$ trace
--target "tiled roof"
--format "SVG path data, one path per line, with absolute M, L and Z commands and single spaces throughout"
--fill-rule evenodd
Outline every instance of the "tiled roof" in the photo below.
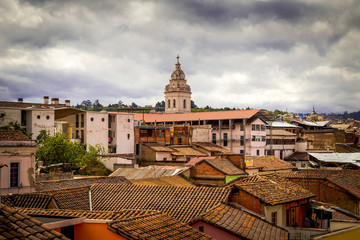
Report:
M 217 158 L 213 159 L 205 159 L 203 160 L 218 170 L 222 172 L 227 175 L 239 175 L 246 174 L 244 170 L 235 165 L 232 161 L 226 158 Z
M 189 239 L 213 239 L 213 238 L 203 233 L 202 233 L 186 224 L 179 221 L 165 214 L 151 214 L 143 216 L 124 220 L 111 222 L 108 226 L 109 230 L 113 231 L 126 238 L 127 239 L 139 240 L 146 239 L 172 239 L 176 240 Z
M 90 209 L 89 198 L 89 193 L 90 187 L 80 187 L 78 188 L 62 189 L 45 191 L 42 193 L 50 194 L 53 196 L 56 201 L 57 204 L 60 209 L 83 210 L 88 210 Z
M 205 157 L 197 157 L 193 158 L 188 162 L 184 165 L 187 166 L 194 166 L 201 161 L 205 159 L 214 159 L 217 157 L 215 156 L 209 156 Z
M 175 150 L 170 154 L 177 156 L 206 156 L 208 155 L 204 153 L 194 149 L 193 147 L 173 147 L 171 148 Z
M 313 197 L 315 196 L 314 194 L 305 189 L 291 181 L 284 178 L 273 176 L 275 175 L 269 175 L 265 176 L 259 176 L 247 178 L 242 178 L 237 181 L 235 180 L 232 184 L 238 188 L 259 199 L 265 203 L 271 205 L 283 204 L 284 203 L 296 201 Z
M 255 109 L 251 110 L 247 110 L 227 111 L 202 112 L 185 113 L 167 114 L 151 114 L 135 113 L 134 116 L 135 120 L 141 120 L 144 118 L 145 122 L 169 122 L 186 121 L 190 121 L 207 120 L 230 119 L 248 119 L 252 117 L 260 111 L 259 109 Z
M 146 143 L 141 143 L 144 145 L 148 147 L 157 152 L 173 152 L 174 150 L 170 148 L 160 144 L 156 142 L 144 142 Z
M 262 168 L 262 171 L 274 171 L 281 170 L 292 169 L 296 168 L 291 164 L 278 158 L 274 156 L 254 156 L 246 155 L 245 158 L 250 160 L 251 158 L 253 161 L 253 166 L 257 168 Z
M 231 189 L 227 188 L 193 187 L 158 186 L 140 185 L 135 185 L 125 184 L 121 185 L 111 184 L 94 184 L 91 188 L 93 204 L 93 210 L 118 211 L 124 209 L 158 210 L 167 214 L 181 221 L 186 222 L 190 220 L 197 215 L 206 210 L 221 202 L 226 202 L 229 196 Z
M 212 152 L 216 152 L 224 154 L 234 154 L 233 152 L 227 149 L 210 142 L 192 142 L 192 146 L 193 145 L 203 148 L 208 151 Z
M 270 223 L 263 219 L 259 216 L 255 214 L 251 213 L 245 209 L 239 208 L 234 206 L 230 206 L 223 204 L 219 204 L 206 212 L 197 217 L 192 223 L 200 220 L 230 233 L 242 239 L 252 239 L 256 240 L 265 239 L 276 239 L 283 240 L 288 239 L 288 232 L 284 229 Z
M 188 167 L 174 166 L 147 166 L 149 167 L 131 168 L 119 168 L 110 175 L 111 176 L 123 176 L 128 179 L 133 179 L 152 178 L 157 177 L 172 176 L 178 174 L 178 173 L 188 169 Z
M 23 194 L 10 194 L 1 196 L 1 202 L 9 206 L 13 207 L 34 208 L 47 208 L 52 200 L 53 200 L 53 196 L 49 194 L 39 193 L 25 193 Z
M 358 171 L 358 174 L 354 174 L 352 175 L 344 173 L 345 174 L 329 176 L 328 179 L 331 182 L 337 185 L 346 190 L 355 196 L 359 199 L 360 199 L 360 174 Z
M 103 183 L 124 184 L 130 184 L 130 183 L 125 177 L 119 176 L 114 176 L 112 177 L 89 177 L 72 179 L 60 180 L 56 180 L 46 181 L 36 182 L 35 187 L 36 191 L 43 191 L 48 190 L 63 189 L 81 187 L 89 186 L 95 183 Z
M 339 146 L 343 148 L 343 150 L 345 150 L 349 153 L 351 153 L 360 152 L 360 145 L 348 143 L 336 143 L 336 146 Z
M 182 177 L 177 175 L 174 176 L 170 176 L 155 178 L 137 179 L 131 180 L 131 184 L 132 183 L 136 185 L 148 185 L 165 186 L 169 185 L 172 186 L 191 187 L 197 187 Z
M 4 129 L 0 129 L 0 141 L 32 141 L 28 137 L 19 130 L 12 130 Z
M 266 135 L 268 136 L 272 135 L 273 136 L 289 136 L 296 137 L 297 135 L 288 131 L 279 129 L 275 129 L 269 130 L 271 129 L 266 129 Z
M 309 160 L 308 153 L 306 152 L 295 152 L 293 153 L 285 159 L 288 160 L 303 161 L 307 161 Z
M 64 108 L 67 106 L 64 104 L 45 104 L 35 103 L 17 102 L 12 102 L 0 101 L 0 107 L 13 108 L 25 108 L 30 109 L 28 108 L 35 109 L 53 109 Z
M 332 220 L 349 221 L 358 221 L 360 220 L 360 216 L 357 215 L 344 209 L 340 208 L 335 205 L 328 203 L 312 200 L 310 201 L 310 206 L 314 208 L 320 207 L 318 208 L 322 209 L 326 208 L 330 211 L 332 211 Z
M 110 211 L 100 211 L 78 210 L 55 209 L 19 209 L 19 211 L 29 215 L 37 215 L 50 216 L 73 217 L 83 217 L 87 219 L 115 220 L 126 219 L 145 215 L 149 214 L 158 213 L 157 211 L 145 210 L 127 210 L 129 209 L 114 212 Z
M 297 171 L 285 172 L 281 173 L 277 173 L 279 176 L 292 179 L 327 179 L 329 176 L 342 174 L 344 173 L 350 175 L 358 175 L 360 172 L 360 170 L 337 170 L 317 169 L 300 169 Z
M 19 211 L 7 206 L 2 205 L 0 209 L 0 239 L 30 239 L 34 240 L 41 239 L 68 239 L 62 234 L 50 229 L 45 226 L 40 222 L 24 214 Z

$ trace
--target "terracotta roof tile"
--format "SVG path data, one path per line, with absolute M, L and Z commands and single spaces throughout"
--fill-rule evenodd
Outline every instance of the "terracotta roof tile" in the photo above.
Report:
M 328 179 L 329 181 L 346 190 L 355 196 L 359 199 L 360 199 L 360 171 L 359 174 L 355 174 L 351 175 L 345 173 L 337 175 L 329 176 Z
M 272 156 L 254 156 L 246 155 L 245 158 L 248 159 L 252 159 L 253 161 L 253 166 L 257 168 L 262 168 L 262 171 L 272 171 L 281 170 L 292 169 L 296 168 L 291 164 L 276 157 Z
M 151 178 L 139 179 L 130 180 L 131 182 L 132 183 L 136 185 L 148 185 L 165 186 L 169 185 L 172 186 L 191 187 L 197 187 L 182 177 L 177 175 L 173 176 L 171 176 L 155 178 Z
M 28 137 L 19 130 L 12 130 L 4 129 L 0 129 L 0 141 L 32 141 Z
M 222 172 L 227 175 L 244 175 L 246 174 L 245 171 L 236 165 L 230 160 L 226 158 L 216 158 L 214 159 L 207 159 L 203 160 Z
M 326 179 L 331 176 L 336 175 L 346 174 L 349 175 L 356 175 L 360 174 L 360 170 L 337 170 L 317 169 L 300 169 L 297 171 L 287 172 L 281 173 L 277 173 L 279 176 L 287 178 L 302 179 Z
M 195 148 L 188 146 L 190 147 L 172 147 L 172 149 L 176 150 L 171 153 L 171 154 L 177 156 L 206 156 L 208 155 L 204 153 L 194 149 Z
M 251 110 L 246 110 L 226 111 L 204 112 L 189 113 L 167 114 L 151 114 L 135 113 L 134 116 L 135 120 L 141 120 L 144 118 L 145 122 L 167 122 L 186 121 L 190 121 L 207 120 L 230 119 L 248 119 L 252 117 L 260 111 L 259 109 L 255 109 Z
M 49 194 L 53 196 L 56 201 L 57 204 L 60 209 L 83 210 L 88 210 L 90 209 L 89 198 L 89 193 L 90 187 L 80 187 L 78 188 L 63 189 L 44 191 L 43 193 Z
M 197 157 L 193 158 L 188 162 L 184 165 L 187 166 L 194 166 L 201 161 L 205 159 L 214 159 L 217 157 L 215 156 L 209 156 L 205 157 Z
M 147 210 L 129 210 L 127 209 L 119 211 L 114 212 L 110 211 L 100 211 L 78 210 L 56 209 L 19 209 L 19 211 L 29 215 L 36 215 L 51 216 L 74 217 L 83 217 L 87 219 L 91 219 L 112 220 L 119 220 L 131 218 L 145 215 L 149 214 L 158 213 L 157 211 Z
M 236 180 L 232 182 L 230 186 L 233 185 L 242 190 L 266 203 L 266 204 L 273 205 L 281 204 L 300 200 L 310 198 L 315 196 L 314 194 L 303 188 L 291 181 L 284 178 L 279 177 L 272 175 L 261 176 L 257 175 L 252 177 L 246 178 L 241 178 Z
M 125 177 L 119 176 L 114 176 L 110 177 L 89 177 L 73 179 L 60 180 L 56 180 L 46 181 L 36 182 L 35 187 L 36 191 L 42 191 L 60 189 L 83 187 L 89 186 L 95 183 L 103 183 L 124 184 L 130 184 L 130 183 Z
M 2 205 L 0 209 L 0 238 L 3 239 L 55 239 L 68 239 L 62 234 L 48 228 L 38 221 L 34 219 L 19 211 L 7 206 Z
M 1 202 L 11 207 L 36 208 L 47 208 L 52 200 L 54 199 L 52 195 L 48 194 L 40 193 L 25 193 L 23 194 L 13 194 L 3 195 L 1 198 Z
M 240 208 L 235 206 L 231 206 L 223 204 L 218 204 L 220 205 L 215 206 L 204 213 L 195 218 L 191 223 L 194 223 L 200 220 L 221 229 L 234 235 L 242 239 L 288 239 L 288 232 L 284 229 L 270 223 L 256 214 L 252 213 L 244 208 Z
M 310 206 L 315 207 L 327 208 L 331 211 L 333 211 L 332 214 L 332 220 L 349 221 L 358 221 L 360 220 L 360 216 L 357 215 L 344 209 L 338 207 L 338 206 L 328 203 L 312 200 L 310 201 Z
M 153 142 L 146 142 L 142 143 L 142 144 L 148 147 L 157 152 L 173 152 L 174 150 L 166 146 L 159 144 L 161 143 Z
M 221 202 L 226 202 L 230 193 L 230 188 L 190 187 L 162 186 L 136 185 L 124 184 L 123 185 L 109 184 L 94 184 L 91 188 L 93 203 L 93 210 L 117 211 L 125 209 L 157 210 L 166 213 L 175 218 L 181 221 L 186 222 L 190 220 L 200 213 L 208 209 Z
M 223 154 L 233 154 L 235 153 L 227 149 L 210 142 L 192 142 L 192 146 L 193 145 L 203 148 L 208 151 L 213 152 L 215 152 Z
M 140 240 L 145 239 L 172 239 L 176 240 L 189 239 L 215 239 L 203 233 L 202 233 L 186 224 L 179 221 L 165 214 L 159 214 L 157 213 L 129 219 L 111 222 L 108 226 L 109 229 L 128 239 L 136 239 Z

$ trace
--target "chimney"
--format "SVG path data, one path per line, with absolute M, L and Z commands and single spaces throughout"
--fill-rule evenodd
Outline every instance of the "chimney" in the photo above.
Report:
M 65 100 L 65 105 L 68 107 L 70 107 L 70 100 Z
M 18 102 L 21 103 L 23 102 L 23 98 L 18 98 Z
M 44 96 L 44 104 L 49 104 L 49 96 Z
M 57 98 L 52 98 L 51 100 L 51 104 L 59 104 L 59 99 Z

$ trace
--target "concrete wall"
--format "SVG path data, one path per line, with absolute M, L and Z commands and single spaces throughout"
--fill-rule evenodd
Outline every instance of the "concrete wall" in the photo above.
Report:
M 192 142 L 211 142 L 212 139 L 210 138 L 212 137 L 211 132 L 211 126 L 209 125 L 202 125 L 198 126 L 192 126 Z
M 115 139 L 116 147 L 116 153 L 124 154 L 133 153 L 134 153 L 135 148 L 134 147 L 135 140 L 134 135 L 134 118 L 133 114 L 121 113 L 117 113 L 116 116 L 116 135 L 114 141 Z
M 108 114 L 106 113 L 90 112 L 86 112 L 85 119 L 85 124 L 86 128 L 85 135 L 85 139 L 86 149 L 88 150 L 90 145 L 94 146 L 98 144 L 105 148 L 106 151 L 108 148 Z
M 233 235 L 228 232 L 224 231 L 219 228 L 216 228 L 216 227 L 202 221 L 198 221 L 190 225 L 191 226 L 196 229 L 199 230 L 199 227 L 203 227 L 204 233 L 216 239 L 221 240 L 235 240 L 242 239 Z
M 165 94 L 165 113 L 186 113 L 191 112 L 191 93 L 171 92 Z M 183 103 L 184 99 L 186 102 L 186 108 L 183 108 Z M 173 102 L 175 99 L 176 103 L 175 109 L 173 106 Z M 170 109 L 168 106 L 168 102 L 170 99 Z
M 21 110 L 8 109 L 4 108 L 0 108 L 0 114 L 5 114 L 5 117 L 3 121 L 0 121 L 0 127 L 8 125 L 11 121 L 15 121 L 16 122 L 21 123 Z
M 13 193 L 28 193 L 34 191 L 35 167 L 35 153 L 37 148 L 33 146 L 25 147 L 0 147 L 0 161 L 8 166 L 1 168 L 1 188 L 2 194 Z M 19 163 L 19 177 L 18 179 L 19 187 L 14 187 L 10 188 L 10 169 L 11 163 Z
M 55 126 L 54 122 L 55 118 L 55 114 L 54 110 L 35 110 L 31 111 L 31 121 L 27 122 L 27 133 L 33 133 L 32 138 L 34 141 L 39 134 L 41 130 L 45 130 L 50 132 L 50 136 L 55 134 Z
M 252 136 L 264 136 L 266 137 L 266 126 L 264 131 L 252 131 L 252 125 L 255 124 L 265 125 L 265 123 L 261 120 L 258 118 L 250 124 L 246 124 L 246 134 L 247 132 L 246 139 L 247 137 L 248 141 L 246 141 L 246 154 L 253 155 L 257 155 L 257 150 L 259 150 L 259 155 L 263 156 L 265 154 L 266 138 L 265 140 L 265 141 L 252 141 Z

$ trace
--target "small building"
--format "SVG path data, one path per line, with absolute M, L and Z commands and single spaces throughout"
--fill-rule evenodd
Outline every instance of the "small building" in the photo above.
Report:
M 269 155 L 274 156 L 283 160 L 294 152 L 295 152 L 297 135 L 294 133 L 285 130 L 279 129 L 267 129 L 266 132 L 267 137 L 266 142 L 266 155 Z
M 265 217 L 267 221 L 281 227 L 303 227 L 303 222 L 306 215 L 306 207 L 310 199 L 316 195 L 289 180 L 271 175 L 263 176 L 257 175 L 250 177 L 237 179 L 229 184 L 228 186 L 232 186 L 232 192 L 229 201 L 237 203 L 252 211 Z
M 285 229 L 272 224 L 259 215 L 254 213 L 239 205 L 220 204 L 201 214 L 190 223 L 190 226 L 215 238 L 220 240 L 225 239 L 245 239 L 249 240 L 266 239 L 273 239 L 284 240 L 288 239 L 288 231 Z
M 1 186 L 0 186 L 2 194 L 13 193 L 28 193 L 34 191 L 35 173 L 35 153 L 37 149 L 35 143 L 19 130 L 8 130 L 0 129 L 0 162 L 4 167 L 0 168 L 1 174 Z
M 243 169 L 228 158 L 219 156 L 215 157 L 216 156 L 202 157 L 194 158 L 184 166 L 192 167 L 189 169 L 190 173 L 190 178 L 196 183 L 194 184 L 198 185 L 221 186 L 230 181 L 239 177 L 243 177 L 247 175 L 244 169 Z

